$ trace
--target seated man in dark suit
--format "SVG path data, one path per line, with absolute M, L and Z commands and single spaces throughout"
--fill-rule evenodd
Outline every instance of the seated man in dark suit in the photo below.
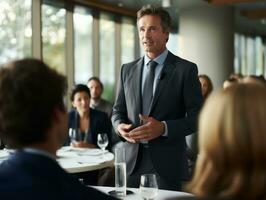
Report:
M 17 150 L 7 159 L 0 164 L 0 191 L 1 199 L 46 199 L 54 199 L 58 200 L 63 199 L 114 199 L 92 188 L 83 186 L 80 182 L 62 169 L 55 160 L 56 156 L 56 152 L 61 146 L 65 140 L 67 135 L 67 113 L 63 99 L 66 89 L 66 81 L 65 77 L 59 74 L 54 70 L 50 68 L 42 62 L 34 59 L 24 59 L 9 63 L 0 69 L 0 136 L 9 147 Z

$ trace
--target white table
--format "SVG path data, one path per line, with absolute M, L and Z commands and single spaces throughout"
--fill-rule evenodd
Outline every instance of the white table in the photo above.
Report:
M 104 155 L 102 157 L 102 151 L 99 149 L 80 148 L 76 148 L 68 146 L 60 148 L 57 152 L 58 159 L 57 160 L 62 167 L 63 168 L 70 173 L 77 173 L 82 172 L 91 171 L 114 166 L 114 155 L 108 151 L 105 151 Z
M 167 190 L 161 190 L 161 188 L 158 192 L 158 196 L 154 199 L 157 200 L 173 200 L 177 198 L 178 197 L 185 196 L 189 196 L 193 195 L 188 193 L 182 192 L 173 191 Z M 137 188 L 126 188 L 129 190 L 133 192 L 133 194 L 128 195 L 123 199 L 126 200 L 143 200 L 139 193 L 139 189 Z M 91 186 L 93 187 L 107 194 L 108 194 L 109 191 L 115 190 L 115 188 L 113 187 L 109 187 L 95 186 Z
M 63 147 L 57 151 L 57 160 L 60 166 L 70 173 L 75 173 L 91 171 L 113 166 L 114 164 L 114 156 L 111 152 L 105 151 L 104 156 L 102 156 L 102 151 L 99 149 L 80 148 L 76 148 L 68 146 L 64 147 Z M 0 150 L 0 163 L 4 160 L 9 156 L 9 151 L 5 150 Z

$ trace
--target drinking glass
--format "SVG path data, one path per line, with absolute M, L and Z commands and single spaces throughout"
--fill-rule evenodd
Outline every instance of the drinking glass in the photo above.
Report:
M 125 153 L 125 149 L 123 148 L 115 148 L 115 188 L 116 196 L 119 197 L 125 197 L 126 195 L 126 168 Z
M 108 143 L 108 137 L 106 133 L 99 133 L 97 136 L 97 144 L 102 150 L 102 157 L 104 157 L 105 148 L 107 147 Z
M 147 200 L 151 200 L 156 198 L 158 194 L 158 186 L 155 174 L 143 174 L 142 176 L 141 174 L 140 185 L 140 195 L 141 195 L 143 199 Z
M 77 130 L 73 128 L 69 128 L 69 136 L 72 144 L 73 143 L 80 141 L 80 138 Z

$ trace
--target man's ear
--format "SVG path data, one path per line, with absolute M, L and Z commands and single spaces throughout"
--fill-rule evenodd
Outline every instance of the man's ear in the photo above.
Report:
M 166 40 L 166 42 L 168 42 L 170 34 L 170 30 L 169 27 L 166 31 L 165 29 L 165 34 L 169 35 L 168 36 Z
M 73 108 L 75 108 L 74 103 L 74 101 L 71 102 Z
M 53 110 L 53 114 L 52 118 L 54 122 L 60 122 L 62 118 L 62 115 L 67 111 L 64 111 L 61 109 L 57 107 L 56 106 Z

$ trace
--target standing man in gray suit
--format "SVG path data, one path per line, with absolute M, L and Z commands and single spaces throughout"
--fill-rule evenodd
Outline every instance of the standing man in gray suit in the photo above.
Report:
M 143 57 L 132 62 L 122 65 L 117 98 L 113 108 L 112 121 L 114 127 L 120 137 L 124 142 L 123 144 L 126 150 L 126 156 L 128 179 L 128 186 L 133 187 L 138 187 L 139 183 L 140 175 L 146 173 L 156 173 L 158 184 L 160 189 L 181 190 L 181 183 L 188 175 L 185 136 L 190 134 L 196 131 L 198 113 L 202 103 L 202 99 L 197 67 L 195 64 L 174 55 L 165 47 L 168 40 L 171 22 L 171 19 L 168 12 L 163 9 L 147 5 L 137 12 L 137 23 L 140 41 L 146 53 Z

